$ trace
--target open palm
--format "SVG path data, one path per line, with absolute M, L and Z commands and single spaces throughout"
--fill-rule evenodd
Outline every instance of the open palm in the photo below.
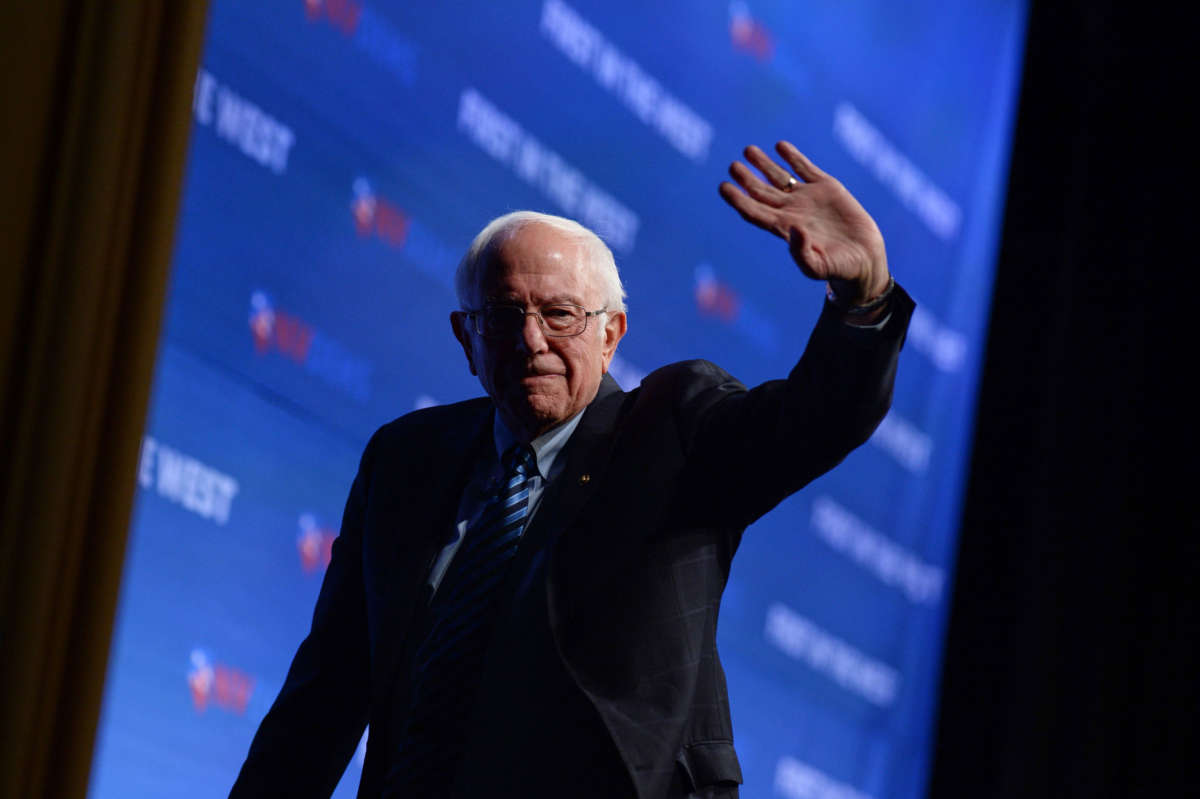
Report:
M 873 219 L 841 183 L 818 168 L 791 143 L 784 141 L 777 144 L 777 152 L 792 168 L 800 181 L 756 146 L 747 146 L 743 155 L 767 180 L 762 179 L 739 160 L 730 165 L 730 174 L 741 188 L 727 181 L 720 184 L 719 193 L 747 221 L 787 241 L 791 255 L 804 274 L 811 278 L 828 281 L 838 297 L 851 304 L 862 302 L 883 293 L 890 281 L 883 237 Z

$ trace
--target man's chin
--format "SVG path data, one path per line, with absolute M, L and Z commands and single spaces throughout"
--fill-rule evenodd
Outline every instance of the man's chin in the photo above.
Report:
M 521 431 L 512 431 L 515 433 L 524 432 L 532 438 L 564 421 L 567 417 L 562 402 L 556 399 L 537 395 L 526 395 L 517 403 L 510 404 L 508 416 L 521 427 Z

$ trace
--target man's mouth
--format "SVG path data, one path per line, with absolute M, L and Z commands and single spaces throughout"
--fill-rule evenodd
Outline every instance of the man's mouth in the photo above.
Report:
M 526 366 L 524 373 L 520 376 L 524 379 L 528 378 L 551 377 L 559 377 L 563 376 L 563 370 L 552 364 L 546 367 L 538 367 L 535 363 L 531 363 Z

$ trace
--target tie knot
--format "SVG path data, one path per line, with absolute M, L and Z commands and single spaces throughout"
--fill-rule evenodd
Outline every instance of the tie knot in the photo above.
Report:
M 502 457 L 502 464 L 506 475 L 520 474 L 527 477 L 537 473 L 535 456 L 531 447 L 527 444 L 518 443 L 507 449 Z

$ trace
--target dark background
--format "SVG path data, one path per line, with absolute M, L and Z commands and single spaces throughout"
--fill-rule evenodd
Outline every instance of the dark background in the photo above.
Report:
M 1114 3 L 1033 3 L 1009 191 L 948 637 L 931 796 L 1109 796 L 1194 795 L 1179 782 L 1186 758 L 1194 758 L 1195 659 L 1188 641 L 1196 635 L 1194 612 L 1175 592 L 1175 577 L 1197 564 L 1190 521 L 1150 520 L 1146 512 L 1144 424 L 1146 306 L 1165 311 L 1183 296 L 1169 287 L 1187 266 L 1161 244 L 1179 168 L 1160 169 L 1163 142 L 1175 138 L 1156 124 L 1162 109 L 1176 116 L 1167 88 L 1177 74 L 1158 67 L 1156 53 L 1169 47 L 1149 22 Z

